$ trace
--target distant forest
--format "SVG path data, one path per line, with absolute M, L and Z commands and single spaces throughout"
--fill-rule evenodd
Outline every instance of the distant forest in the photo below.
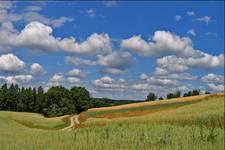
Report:
M 111 106 L 130 103 L 136 102 L 134 101 L 124 100 L 118 101 L 105 98 L 92 98 L 88 90 L 83 87 L 73 87 L 69 90 L 61 86 L 51 87 L 46 93 L 41 86 L 37 88 L 30 88 L 20 87 L 17 85 L 12 84 L 10 85 L 4 84 L 0 89 L 0 110 L 16 111 L 23 112 L 34 112 L 43 114 L 44 116 L 51 117 L 64 115 L 69 114 L 79 113 L 86 110 L 90 108 L 98 107 Z
M 40 113 L 48 117 L 60 116 L 64 115 L 69 114 L 79 113 L 88 109 L 91 108 L 110 106 L 132 103 L 139 102 L 141 101 L 121 100 L 114 100 L 106 98 L 92 98 L 88 90 L 83 87 L 73 87 L 70 89 L 61 86 L 51 87 L 46 93 L 41 86 L 37 88 L 28 88 L 20 87 L 17 85 L 12 84 L 10 85 L 4 84 L 0 89 L 0 110 L 16 111 L 27 112 L 33 112 Z M 156 94 L 150 92 L 147 96 L 146 101 L 163 100 L 162 96 L 158 99 Z M 195 90 L 184 93 L 183 97 L 190 96 L 199 95 L 201 90 Z M 181 97 L 181 92 L 177 91 L 176 93 L 171 93 L 167 94 L 167 99 Z M 206 94 L 210 94 L 207 91 Z

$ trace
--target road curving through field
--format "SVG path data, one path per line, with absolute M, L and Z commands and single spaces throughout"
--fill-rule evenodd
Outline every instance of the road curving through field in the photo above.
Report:
M 62 131 L 69 130 L 70 130 L 75 127 L 75 126 L 80 124 L 79 119 L 78 120 L 79 115 L 73 115 L 75 116 L 71 116 L 70 119 L 70 126 L 67 127 L 62 129 Z

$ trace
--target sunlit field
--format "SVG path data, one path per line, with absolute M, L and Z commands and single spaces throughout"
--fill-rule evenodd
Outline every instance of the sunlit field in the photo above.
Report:
M 175 149 L 179 150 L 181 149 L 194 150 L 203 149 L 219 150 L 224 148 L 224 95 L 216 95 L 208 97 L 192 97 L 193 103 L 187 99 L 187 101 L 182 98 L 174 100 L 165 100 L 161 102 L 153 102 L 145 103 L 146 107 L 141 104 L 136 104 L 140 109 L 134 107 L 128 108 L 129 105 L 123 106 L 124 110 L 116 108 L 116 112 L 112 111 L 113 107 L 106 109 L 104 107 L 104 111 L 109 111 L 105 117 L 99 112 L 103 110 L 92 109 L 81 115 L 82 124 L 69 131 L 62 131 L 61 129 L 68 125 L 68 116 L 53 118 L 45 118 L 38 114 L 31 113 L 11 112 L 0 111 L 0 149 L 8 150 L 15 149 L 21 150 L 26 149 L 30 150 L 37 149 L 57 150 L 66 149 L 91 149 L 89 150 L 110 149 L 114 150 L 121 149 L 167 149 Z M 143 111 L 141 110 L 149 112 L 135 116 L 117 117 L 112 113 L 123 113 L 128 111 L 132 112 Z M 111 113 L 115 117 L 109 117 Z M 156 110 L 160 111 L 150 111 L 151 109 Z M 93 113 L 88 115 L 89 111 Z
M 78 0 L 0 0 L 0 150 L 224 150 L 225 135 L 224 128 L 225 75 L 224 68 L 224 1 L 156 1 L 96 0 L 92 1 Z

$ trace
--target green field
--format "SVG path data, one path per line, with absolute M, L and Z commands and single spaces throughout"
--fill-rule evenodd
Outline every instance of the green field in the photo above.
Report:
M 69 131 L 58 130 L 68 125 L 68 116 L 55 118 L 45 118 L 40 115 L 32 113 L 10 112 L 0 111 L 0 150 L 10 150 L 14 149 L 23 150 L 41 150 L 39 149 L 48 150 L 71 150 L 75 149 L 82 150 L 116 150 L 120 149 L 125 150 L 139 149 L 150 150 L 157 150 L 161 149 L 170 150 L 220 150 L 224 149 L 224 95 L 223 95 L 206 98 L 192 102 L 186 102 L 182 101 L 178 103 L 179 99 L 169 104 L 159 103 L 157 105 L 136 107 L 104 111 L 97 110 L 84 112 L 86 118 L 79 120 L 83 120 L 82 125 L 83 128 L 79 128 Z M 114 113 L 138 113 L 142 111 L 149 111 L 149 114 L 134 116 L 113 117 L 112 119 L 105 117 L 99 117 L 99 115 L 114 115 Z M 153 109 L 155 113 L 151 113 Z

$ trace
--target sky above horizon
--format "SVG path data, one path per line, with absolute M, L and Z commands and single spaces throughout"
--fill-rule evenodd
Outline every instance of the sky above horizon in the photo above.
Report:
M 170 92 L 180 91 L 185 92 L 194 89 L 199 89 L 203 91 L 218 92 L 224 91 L 224 2 L 167 2 L 109 1 L 105 2 L 103 1 L 83 2 L 79 1 L 57 2 L 20 2 L 0 1 L 0 85 L 5 83 L 10 84 L 17 84 L 21 86 L 34 87 L 42 86 L 46 90 L 52 86 L 57 86 L 61 85 L 69 88 L 73 86 L 83 86 L 87 88 L 93 97 L 106 97 L 116 99 L 125 99 L 140 100 L 145 99 L 149 92 L 157 93 L 158 97 L 163 96 Z

